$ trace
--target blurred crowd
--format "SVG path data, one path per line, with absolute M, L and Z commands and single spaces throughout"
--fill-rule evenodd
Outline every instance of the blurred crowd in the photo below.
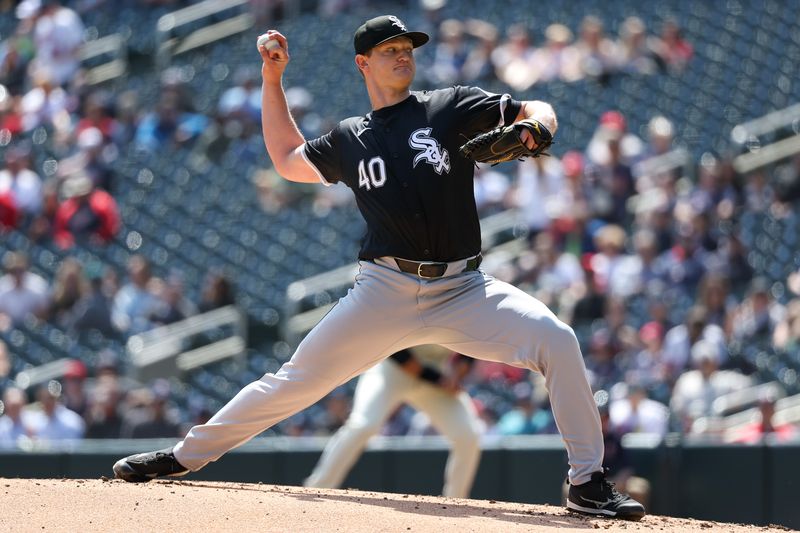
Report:
M 63 248 L 86 243 L 106 243 L 116 235 L 120 226 L 119 210 L 113 195 L 115 178 L 114 163 L 118 155 L 118 148 L 129 140 L 124 124 L 124 110 L 114 108 L 116 103 L 109 93 L 88 89 L 80 66 L 79 51 L 83 41 L 84 25 L 75 11 L 56 2 L 28 0 L 17 5 L 15 12 L 19 20 L 15 31 L 0 43 L 0 144 L 4 147 L 0 183 L 0 228 L 23 228 L 35 242 L 51 240 Z
M 731 346 L 763 343 L 788 352 L 800 350 L 800 275 L 777 281 L 755 275 L 742 234 L 742 219 L 749 214 L 788 215 L 800 199 L 800 157 L 774 171 L 735 172 L 731 154 L 707 153 L 695 161 L 684 152 L 679 165 L 663 163 L 682 153 L 673 122 L 654 111 L 645 129 L 632 132 L 621 110 L 598 110 L 594 132 L 588 145 L 557 156 L 476 170 L 475 191 L 481 216 L 516 208 L 527 239 L 526 249 L 484 268 L 538 297 L 575 328 L 581 342 L 590 381 L 601 405 L 609 434 L 697 432 L 697 422 L 715 415 L 714 400 L 757 383 L 753 367 L 732 353 Z M 0 237 L 10 229 L 22 232 L 33 242 L 70 250 L 114 241 L 122 227 L 115 165 L 131 147 L 148 154 L 185 147 L 214 162 L 231 157 L 245 166 L 264 158 L 260 135 L 260 80 L 257 68 L 237 68 L 217 102 L 201 111 L 178 68 L 162 72 L 157 102 L 147 106 L 134 91 L 115 93 L 87 84 L 77 57 L 84 29 L 79 12 L 92 3 L 26 0 L 3 12 L 17 16 L 16 30 L 0 42 Z M 548 81 L 573 82 L 589 77 L 601 81 L 617 75 L 678 75 L 694 54 L 675 21 L 665 21 L 655 34 L 637 16 L 625 18 L 616 37 L 607 34 L 601 21 L 588 15 L 577 29 L 551 23 L 540 37 L 520 23 L 502 30 L 482 20 L 444 18 L 445 0 L 422 0 L 425 28 L 435 39 L 419 54 L 420 83 L 434 86 L 501 81 L 514 93 Z M 233 282 L 224 272 L 210 270 L 199 301 L 189 299 L 179 270 L 155 277 L 147 257 L 131 256 L 126 273 L 71 257 L 63 261 L 53 279 L 42 278 L 23 251 L 9 251 L 3 256 L 0 283 L 0 332 L 26 321 L 46 321 L 71 335 L 94 331 L 116 340 L 235 302 Z M 208 418 L 207 408 L 179 412 L 171 401 L 169 381 L 139 384 L 121 375 L 123 353 L 103 353 L 92 365 L 74 359 L 62 378 L 29 390 L 18 389 L 10 349 L 0 340 L 0 447 L 93 438 L 181 436 L 189 424 Z M 471 393 L 488 435 L 556 433 L 543 383 L 526 371 L 479 361 L 463 386 Z M 262 208 L 274 213 L 308 201 L 324 209 L 352 209 L 352 195 L 343 186 L 313 187 L 286 183 L 272 169 L 262 168 L 250 177 Z M 327 435 L 336 430 L 349 413 L 349 389 L 338 389 L 315 407 L 280 424 L 272 434 Z M 760 395 L 753 424 L 717 434 L 723 441 L 750 442 L 767 432 L 791 439 L 798 427 L 772 421 L 778 395 Z M 298 126 L 309 139 L 325 132 L 334 124 L 303 86 L 287 87 L 287 100 Z M 424 416 L 403 407 L 383 429 L 386 435 L 427 434 L 434 431 Z M 284 1 L 252 2 L 257 12 L 280 17 Z M 321 11 L 361 8 L 365 2 L 319 2 Z
M 643 20 L 635 16 L 628 17 L 620 24 L 618 36 L 609 35 L 602 20 L 589 14 L 574 31 L 562 23 L 554 23 L 547 26 L 541 36 L 535 34 L 523 23 L 513 24 L 503 31 L 484 20 L 448 18 L 439 21 L 445 2 L 427 2 L 432 9 L 426 11 L 431 33 L 437 36 L 437 41 L 423 61 L 419 72 L 427 82 L 435 86 L 470 83 L 481 83 L 499 80 L 515 91 L 525 91 L 536 84 L 554 81 L 573 82 L 583 79 L 594 79 L 604 83 L 615 75 L 626 74 L 650 75 L 662 72 L 679 73 L 691 59 L 694 47 L 681 36 L 680 27 L 674 19 L 663 22 L 658 34 L 649 33 Z
M 46 321 L 72 335 L 95 331 L 107 338 L 124 340 L 133 335 L 182 320 L 195 314 L 234 304 L 235 298 L 233 283 L 223 271 L 209 269 L 197 303 L 189 300 L 185 294 L 183 280 L 179 271 L 172 271 L 164 278 L 153 276 L 149 260 L 141 255 L 133 255 L 129 260 L 126 274 L 122 277 L 113 269 L 93 264 L 85 267 L 77 258 L 69 257 L 62 262 L 52 282 L 31 271 L 27 256 L 21 252 L 7 252 L 3 258 L 4 275 L 0 279 L 0 332 L 30 320 Z
M 201 410 L 195 412 L 196 418 L 183 421 L 170 402 L 170 383 L 160 379 L 146 387 L 120 375 L 118 363 L 114 354 L 104 352 L 95 366 L 90 377 L 84 363 L 78 360 L 71 360 L 59 382 L 54 379 L 28 392 L 13 385 L 6 387 L 2 396 L 3 415 L 0 419 L 0 449 L 68 448 L 82 439 L 155 438 L 181 438 L 194 423 L 204 423 L 211 415 Z
M 209 270 L 198 302 L 192 302 L 185 295 L 179 273 L 172 273 L 165 279 L 153 276 L 149 261 L 141 255 L 131 255 L 126 276 L 121 277 L 111 268 L 85 267 L 77 259 L 69 258 L 63 261 L 52 283 L 30 270 L 26 254 L 7 251 L 3 261 L 5 273 L 0 279 L 0 330 L 7 330 L 24 322 L 47 321 L 71 337 L 88 333 L 99 334 L 108 339 L 124 339 L 131 335 L 175 322 L 196 314 L 236 303 L 233 284 L 222 271 Z M 180 436 L 192 425 L 211 416 L 204 405 L 180 412 L 170 403 L 172 384 L 164 378 L 146 385 L 123 376 L 124 353 L 104 348 L 89 367 L 81 360 L 71 358 L 59 379 L 23 390 L 12 372 L 13 356 L 4 342 L 0 339 L 0 448 L 31 445 L 60 446 L 82 438 L 147 438 Z

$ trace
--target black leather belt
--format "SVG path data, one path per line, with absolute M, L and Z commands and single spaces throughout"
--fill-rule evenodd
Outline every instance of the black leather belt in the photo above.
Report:
M 410 261 L 398 258 L 393 258 L 401 271 L 419 276 L 420 278 L 429 279 L 434 279 L 443 277 L 447 271 L 448 263 L 444 262 L 422 262 Z M 482 257 L 480 254 L 466 261 L 466 265 L 462 272 L 473 271 L 478 269 L 482 261 Z

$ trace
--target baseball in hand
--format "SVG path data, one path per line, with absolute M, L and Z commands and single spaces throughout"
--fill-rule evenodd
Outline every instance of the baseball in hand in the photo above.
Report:
M 272 50 L 279 47 L 280 45 L 277 39 L 271 39 L 266 35 L 262 35 L 257 42 L 258 47 L 264 46 L 268 51 Z

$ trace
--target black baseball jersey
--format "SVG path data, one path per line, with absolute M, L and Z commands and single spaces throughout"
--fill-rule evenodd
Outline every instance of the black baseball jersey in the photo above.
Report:
M 522 105 L 509 96 L 488 93 L 478 88 L 457 86 L 441 90 L 412 92 L 408 98 L 394 105 L 376 110 L 362 117 L 353 117 L 343 120 L 330 132 L 305 144 L 304 154 L 326 184 L 343 182 L 354 191 L 358 207 L 367 224 L 367 231 L 359 254 L 361 259 L 391 256 L 420 261 L 452 261 L 473 256 L 481 251 L 480 230 L 473 188 L 474 163 L 459 155 L 458 148 L 469 138 L 503 124 L 513 123 Z

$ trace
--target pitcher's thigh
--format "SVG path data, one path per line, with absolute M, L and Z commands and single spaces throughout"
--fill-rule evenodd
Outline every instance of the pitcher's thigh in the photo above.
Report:
M 411 319 L 411 312 L 401 310 L 394 314 L 377 311 L 373 302 L 360 297 L 353 290 L 349 295 L 341 299 L 301 342 L 291 359 L 281 370 L 301 379 L 320 379 L 340 384 L 363 372 L 396 351 L 396 347 L 417 326 Z
M 573 357 L 581 353 L 572 328 L 561 321 L 539 300 L 509 284 L 486 276 L 482 285 L 473 288 L 454 305 L 448 306 L 448 315 L 444 317 L 442 325 L 459 331 L 460 340 L 444 343 L 448 348 L 468 356 L 543 371 L 552 355 L 562 353 Z

